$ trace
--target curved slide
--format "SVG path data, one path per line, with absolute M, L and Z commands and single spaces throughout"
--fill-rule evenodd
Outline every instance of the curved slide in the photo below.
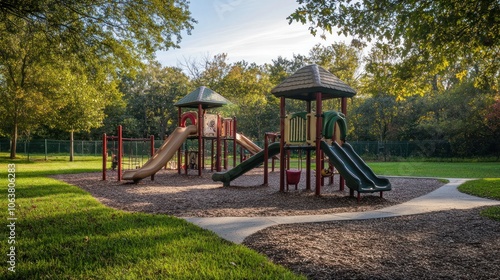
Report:
M 171 135 L 166 139 L 162 145 L 158 150 L 141 168 L 134 170 L 129 170 L 125 171 L 122 177 L 125 180 L 133 180 L 135 184 L 142 179 L 155 174 L 157 172 L 174 156 L 176 152 L 181 146 L 188 136 L 197 132 L 197 128 L 194 124 L 186 127 L 177 127 Z
M 260 151 L 253 156 L 249 158 L 232 169 L 228 171 L 224 172 L 217 172 L 212 175 L 212 180 L 216 181 L 220 181 L 224 183 L 224 186 L 229 186 L 230 181 L 234 180 L 248 171 L 258 166 L 264 162 L 264 150 Z M 268 154 L 269 158 L 270 158 L 280 153 L 280 147 L 279 143 L 272 143 L 268 148 Z
M 321 148 L 329 158 L 329 159 L 342 176 L 345 178 L 347 186 L 352 190 L 356 190 L 360 193 L 387 191 L 391 190 L 391 185 L 388 179 L 384 177 L 380 177 L 374 174 L 370 167 L 365 163 L 348 143 L 344 143 L 341 147 L 338 143 L 333 142 L 331 146 L 326 143 L 327 142 L 321 141 Z

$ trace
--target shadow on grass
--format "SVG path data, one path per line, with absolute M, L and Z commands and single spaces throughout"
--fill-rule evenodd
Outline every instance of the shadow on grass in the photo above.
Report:
M 182 220 L 165 216 L 134 213 L 126 213 L 98 206 L 82 209 L 80 204 L 72 209 L 59 209 L 59 211 L 70 211 L 66 214 L 37 214 L 35 210 L 24 210 L 34 212 L 27 214 L 17 229 L 18 239 L 28 246 L 22 246 L 19 251 L 18 262 L 20 266 L 16 276 L 20 279 L 28 279 L 65 276 L 82 277 L 98 277 L 99 273 L 121 267 L 127 267 L 131 264 L 140 266 L 146 263 L 153 263 L 159 259 L 175 262 L 172 258 L 187 258 L 189 255 L 221 243 L 229 244 L 213 235 Z M 41 264 L 37 263 L 42 260 Z
M 44 184 L 39 186 L 26 186 L 18 187 L 16 193 L 17 197 L 25 199 L 46 197 L 49 196 L 63 196 L 68 197 L 87 194 L 88 193 L 78 188 L 73 187 L 66 184 L 62 184 L 54 179 L 53 183 Z

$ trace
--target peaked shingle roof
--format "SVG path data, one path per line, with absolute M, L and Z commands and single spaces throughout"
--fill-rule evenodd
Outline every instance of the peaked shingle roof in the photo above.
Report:
M 200 103 L 204 109 L 211 108 L 220 107 L 224 105 L 230 104 L 230 102 L 222 96 L 216 92 L 204 86 L 201 86 L 184 97 L 175 103 L 174 105 L 178 107 L 184 107 L 197 108 Z
M 351 97 L 355 95 L 356 91 L 342 81 L 337 77 L 320 66 L 313 64 L 304 67 L 298 70 L 270 91 L 277 97 L 281 97 L 304 100 L 316 100 L 316 93 L 321 92 L 322 94 L 322 99 L 326 99 L 346 97 Z

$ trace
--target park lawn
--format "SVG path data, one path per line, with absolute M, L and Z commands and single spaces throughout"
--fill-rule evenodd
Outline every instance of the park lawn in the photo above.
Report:
M 369 162 L 368 164 L 376 174 L 391 176 L 407 176 L 428 177 L 451 178 L 500 178 L 500 162 L 415 162 L 409 161 L 407 162 Z
M 227 242 L 211 233 L 175 217 L 119 211 L 103 206 L 88 193 L 74 186 L 46 177 L 54 174 L 99 171 L 102 165 L 98 158 L 77 158 L 77 162 L 69 162 L 64 159 L 45 162 L 10 161 L 0 155 L 0 178 L 4 178 L 0 188 L 4 193 L 0 205 L 1 209 L 7 209 L 7 164 L 16 163 L 16 245 L 16 274 L 8 272 L 6 261 L 0 275 L 2 279 L 64 278 L 75 279 L 140 279 L 145 278 L 164 279 L 220 279 L 233 278 L 256 279 L 295 279 L 300 277 L 281 267 L 270 262 L 263 256 L 243 246 Z M 379 174 L 405 176 L 476 178 L 500 177 L 499 163 L 383 162 L 368 164 Z M 482 188 L 489 190 L 491 185 L 500 190 L 500 178 L 474 181 L 486 186 L 472 188 L 476 191 Z M 500 207 L 492 207 L 483 211 L 483 215 L 500 220 Z M 5 238 L 0 244 L 1 252 L 9 252 L 10 246 Z M 9 236 L 9 228 L 3 227 L 2 236 Z M 495 190 L 492 198 L 500 199 L 499 192 Z
M 490 178 L 469 181 L 458 187 L 460 191 L 471 195 L 493 199 L 500 200 L 500 162 L 410 162 L 369 162 L 370 167 L 378 174 L 398 176 L 413 176 L 428 177 L 451 178 Z M 500 206 L 492 206 L 481 211 L 481 215 L 495 220 L 500 221 Z
M 211 233 L 185 221 L 171 216 L 119 211 L 104 206 L 88 193 L 74 186 L 47 177 L 47 175 L 73 172 L 98 171 L 100 166 L 96 160 L 70 162 L 58 161 L 28 163 L 24 161 L 10 161 L 3 158 L 0 162 L 0 172 L 2 196 L 0 206 L 4 213 L 8 214 L 7 187 L 8 164 L 15 163 L 16 173 L 15 204 L 15 244 L 8 244 L 7 237 L 11 232 L 5 215 L 1 232 L 0 249 L 4 256 L 3 267 L 0 273 L 0 279 L 304 279 L 290 271 L 269 261 L 266 257 L 244 246 L 228 242 Z M 15 273 L 8 271 L 7 254 L 10 250 L 10 246 L 15 246 Z
M 471 195 L 498 200 L 500 200 L 500 178 L 484 178 L 484 179 L 469 181 L 459 186 L 460 191 Z M 495 206 L 493 207 L 489 207 L 481 211 L 481 215 L 500 221 L 500 206 Z

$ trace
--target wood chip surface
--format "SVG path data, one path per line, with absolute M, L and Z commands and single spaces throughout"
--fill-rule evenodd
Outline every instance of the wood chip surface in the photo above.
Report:
M 88 173 L 69 175 L 59 175 L 54 177 L 77 186 L 89 192 L 105 205 L 121 210 L 168 214 L 181 217 L 216 217 L 231 216 L 235 217 L 308 215 L 366 211 L 382 208 L 404 202 L 432 191 L 443 185 L 440 181 L 433 179 L 390 178 L 393 190 L 384 193 L 383 198 L 379 198 L 379 193 L 363 194 L 360 202 L 355 198 L 349 197 L 349 190 L 347 186 L 343 192 L 339 191 L 339 178 L 337 174 L 332 185 L 326 180 L 319 197 L 315 195 L 314 188 L 315 176 L 311 178 L 312 190 L 306 190 L 305 173 L 304 171 L 297 189 L 291 184 L 288 192 L 279 192 L 279 172 L 269 172 L 269 186 L 263 186 L 263 170 L 257 168 L 231 182 L 231 187 L 223 187 L 221 182 L 214 182 L 211 178 L 212 173 L 206 172 L 200 177 L 192 169 L 188 175 L 180 175 L 171 170 L 161 170 L 152 181 L 148 178 L 142 180 L 137 184 L 116 180 L 116 172 L 108 171 L 107 180 L 102 182 L 102 173 Z
M 281 225 L 267 228 L 249 237 L 244 241 L 245 245 L 267 255 L 269 259 L 311 279 L 500 279 L 500 223 L 481 217 L 480 209 L 456 210 L 381 219 Z M 102 173 L 90 173 L 70 175 L 58 175 L 54 177 L 80 187 L 89 192 L 105 205 L 121 210 L 165 214 L 183 217 L 212 217 L 229 216 L 238 217 L 292 215 L 309 215 L 374 210 L 401 203 L 428 193 L 443 185 L 439 180 L 429 179 L 390 178 L 393 189 L 380 198 L 378 194 L 362 194 L 361 202 L 349 197 L 348 187 L 340 193 L 337 175 L 333 185 L 325 185 L 322 189 L 322 195 L 318 197 L 310 190 L 305 190 L 305 172 L 297 190 L 292 185 L 289 192 L 279 193 L 278 172 L 270 173 L 269 186 L 263 186 L 263 173 L 261 169 L 254 169 L 231 183 L 231 187 L 222 187 L 222 183 L 212 181 L 210 171 L 200 177 L 192 170 L 189 175 L 178 175 L 175 171 L 163 170 L 156 174 L 154 182 L 147 178 L 136 184 L 116 181 L 116 172 L 107 171 L 108 181 L 101 181 Z

